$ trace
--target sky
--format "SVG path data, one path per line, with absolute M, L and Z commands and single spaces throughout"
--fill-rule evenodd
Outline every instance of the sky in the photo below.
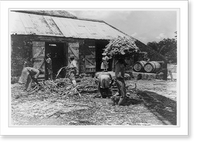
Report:
M 149 11 L 145 10 L 141 11 L 125 10 L 127 11 L 121 10 L 114 10 L 110 11 L 106 10 L 78 10 L 76 11 L 68 11 L 70 12 L 78 17 L 102 20 L 122 31 L 127 34 L 132 36 L 137 39 L 146 44 L 153 41 L 159 42 L 161 40 L 165 38 L 174 38 L 175 34 L 174 32 L 177 31 L 177 12 L 175 11 L 162 11 L 164 10 Z

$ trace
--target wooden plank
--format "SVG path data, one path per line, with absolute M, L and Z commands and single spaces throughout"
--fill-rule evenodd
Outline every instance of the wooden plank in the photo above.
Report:
M 34 47 L 34 45 L 32 48 L 33 52 L 32 50 L 33 56 L 33 58 L 37 58 L 41 56 L 44 57 L 45 55 L 45 48 L 43 47 L 36 47 L 38 46 Z
M 45 67 L 44 61 L 45 55 L 45 42 L 32 41 L 34 42 L 32 42 L 33 44 L 32 51 L 32 55 L 34 59 L 34 63 L 33 67 L 39 69 L 41 67 L 42 72 L 43 70 L 44 72 L 44 74 L 39 75 L 42 77 L 45 77 Z M 42 68 L 41 65 L 42 65 L 43 65 Z
M 79 59 L 79 43 L 77 42 L 75 43 L 68 43 L 68 54 L 69 58 L 71 55 L 75 56 L 78 61 Z

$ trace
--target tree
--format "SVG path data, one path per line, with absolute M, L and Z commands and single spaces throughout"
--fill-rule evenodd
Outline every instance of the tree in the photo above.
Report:
M 148 42 L 147 45 L 148 46 L 152 48 L 154 50 L 158 52 L 159 52 L 158 43 L 155 41 L 151 42 Z
M 32 41 L 29 40 L 28 37 L 22 36 L 12 35 L 11 38 L 12 45 L 11 54 L 11 76 L 14 77 L 18 77 L 22 74 L 21 73 L 23 67 L 24 61 L 26 61 L 32 57 Z
M 165 38 L 159 42 L 158 43 L 154 41 L 152 42 L 147 43 L 147 46 L 151 47 L 154 50 L 164 56 L 165 56 L 165 57 L 168 61 L 169 62 L 173 63 L 177 63 L 177 32 L 175 32 L 175 38 L 167 38 L 167 39 Z

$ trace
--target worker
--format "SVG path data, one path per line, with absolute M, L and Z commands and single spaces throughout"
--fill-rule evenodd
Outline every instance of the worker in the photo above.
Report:
M 47 78 L 48 80 L 52 80 L 53 78 L 52 64 L 52 61 L 50 53 L 47 54 L 46 62 L 47 74 Z
M 28 91 L 30 91 L 31 87 L 33 81 L 41 87 L 41 86 L 38 81 L 37 79 L 39 75 L 42 71 L 39 69 L 38 69 L 31 67 L 25 67 L 22 71 L 21 77 L 22 77 L 24 78 L 20 78 L 19 83 L 25 83 L 25 89 L 23 90 Z
M 103 71 L 107 71 L 108 69 L 108 62 L 109 58 L 106 56 L 102 58 L 101 68 Z
M 110 89 L 113 82 L 113 80 L 111 74 L 107 72 L 100 72 L 102 73 L 97 73 L 95 77 L 96 78 L 95 81 L 98 85 L 98 89 L 100 93 L 102 98 L 106 98 L 107 97 L 109 98 L 111 95 L 111 91 Z
M 71 73 L 69 73 L 70 77 L 69 77 L 73 85 L 76 86 L 76 81 L 75 76 L 78 75 L 79 71 L 78 73 L 78 68 L 77 61 L 76 61 L 74 56 L 72 56 L 74 55 L 70 56 L 70 61 L 68 66 L 70 70 L 69 72 Z
M 127 64 L 125 59 L 121 58 L 117 59 L 114 59 L 114 69 L 115 73 L 116 81 L 115 81 L 117 86 L 119 95 L 117 96 L 120 96 L 118 103 L 118 105 L 123 105 L 126 100 L 126 92 L 125 81 L 124 77 L 125 73 L 125 67 Z M 115 104 L 115 101 L 112 102 Z
M 30 67 L 31 65 L 29 67 L 29 63 L 28 65 L 26 61 L 24 63 L 22 72 L 20 77 L 18 83 L 23 84 L 25 84 L 25 89 L 23 90 L 28 91 L 32 88 L 31 87 L 33 81 L 41 87 L 41 86 L 38 81 L 37 79 L 38 79 L 39 74 L 43 73 L 42 68 L 44 66 L 44 62 L 42 62 L 42 63 L 38 69 L 34 68 L 35 67 Z M 33 63 L 31 64 L 34 64 L 35 58 L 33 58 L 29 60 Z

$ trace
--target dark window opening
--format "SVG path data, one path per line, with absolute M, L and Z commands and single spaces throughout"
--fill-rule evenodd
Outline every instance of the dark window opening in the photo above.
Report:
M 49 53 L 52 61 L 52 66 L 53 78 L 54 80 L 56 76 L 59 69 L 62 67 L 66 66 L 66 51 L 64 45 L 64 43 L 47 43 L 46 42 L 45 47 L 46 45 L 45 56 Z M 66 73 L 62 72 L 61 71 L 60 78 L 64 78 Z M 45 75 L 45 79 L 47 79 L 47 75 Z
M 95 46 L 96 44 L 96 71 L 99 72 L 97 71 L 102 71 L 101 67 L 102 59 L 103 55 L 102 57 L 103 50 L 105 47 L 109 42 L 105 40 L 101 41 L 97 40 L 99 41 L 96 41 Z M 112 60 L 107 61 L 109 62 L 108 72 L 109 71 L 113 70 L 112 69 Z

